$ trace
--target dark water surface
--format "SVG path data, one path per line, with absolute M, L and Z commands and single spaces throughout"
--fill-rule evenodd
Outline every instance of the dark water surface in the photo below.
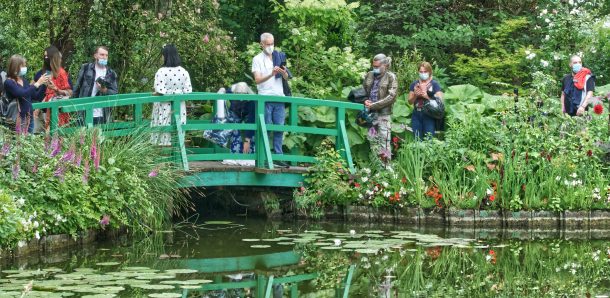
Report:
M 585 297 L 604 297 L 610 287 L 610 244 L 606 239 L 610 234 L 604 231 L 552 231 L 452 229 L 433 227 L 348 223 L 275 222 L 250 218 L 205 218 L 193 223 L 178 223 L 172 230 L 159 232 L 149 238 L 135 239 L 126 236 L 81 247 L 68 248 L 11 260 L 0 260 L 0 297 L 91 297 L 242 297 L 257 297 L 257 287 L 243 286 L 238 289 L 203 291 L 201 287 L 220 283 L 253 282 L 266 287 L 266 278 L 272 275 L 276 278 L 317 274 L 315 280 L 298 282 L 299 297 L 335 297 L 338 288 L 342 288 L 350 265 L 356 265 L 348 297 Z M 273 287 L 275 297 L 289 297 L 291 283 Z

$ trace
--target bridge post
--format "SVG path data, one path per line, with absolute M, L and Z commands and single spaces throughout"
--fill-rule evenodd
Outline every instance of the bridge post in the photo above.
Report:
M 58 128 L 58 122 L 59 110 L 59 106 L 52 106 L 50 109 L 50 114 L 51 112 L 50 119 L 50 130 L 51 132 L 55 132 Z
M 345 108 L 341 107 L 337 107 L 336 124 L 337 131 L 336 144 L 336 150 L 340 153 L 342 157 L 346 162 L 349 169 L 352 173 L 355 172 L 355 168 L 353 162 L 351 154 L 351 150 L 349 145 L 349 141 L 347 133 L 345 117 Z

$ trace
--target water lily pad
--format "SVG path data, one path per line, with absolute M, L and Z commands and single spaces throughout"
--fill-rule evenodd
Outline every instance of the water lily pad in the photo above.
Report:
M 149 294 L 148 297 L 165 298 L 178 298 L 182 297 L 182 294 L 174 293 L 156 293 L 152 294 Z
M 249 247 L 254 248 L 268 248 L 272 246 L 268 245 L 252 245 Z
M 179 287 L 182 289 L 184 289 L 191 290 L 200 289 L 201 287 L 202 286 L 194 285 L 184 285 Z
M 147 270 L 151 270 L 151 268 L 147 267 L 125 267 L 121 269 L 124 271 L 138 271 Z
M 354 250 L 358 253 L 365 254 L 375 254 L 380 250 L 376 249 L 372 249 L 368 248 L 369 249 L 358 249 Z
M 211 280 L 169 280 L 165 281 L 161 281 L 161 284 L 165 284 L 184 285 L 201 285 L 214 282 Z
M 246 239 L 242 239 L 242 241 L 247 242 L 257 242 L 262 240 L 258 239 L 254 239 L 244 238 Z
M 78 268 L 74 269 L 75 272 L 84 273 L 91 273 L 98 272 L 98 270 L 96 269 L 91 268 L 87 268 L 81 267 L 82 268 Z
M 173 274 L 144 274 L 146 275 L 142 275 L 135 277 L 135 278 L 139 280 L 153 280 L 170 279 L 174 279 L 176 276 Z
M 165 270 L 165 273 L 172 274 L 187 274 L 200 272 L 198 270 L 190 269 L 168 269 L 170 270 Z
M 343 248 L 340 246 L 323 246 L 325 247 L 320 247 L 320 249 L 327 250 L 339 250 Z
M 118 262 L 102 262 L 100 263 L 96 263 L 97 266 L 116 266 L 122 264 Z
M 80 297 L 82 298 L 111 298 L 116 297 L 116 294 L 95 294 L 93 295 L 86 295 Z
M 166 290 L 172 289 L 176 288 L 172 285 L 163 284 L 155 285 L 145 284 L 141 284 L 143 285 L 134 285 L 131 287 L 138 288 L 139 288 L 147 290 Z
M 226 225 L 233 224 L 233 222 L 229 221 L 208 221 L 204 222 L 204 224 L 211 225 Z
M 281 245 L 293 245 L 296 243 L 292 242 L 279 242 L 276 244 Z

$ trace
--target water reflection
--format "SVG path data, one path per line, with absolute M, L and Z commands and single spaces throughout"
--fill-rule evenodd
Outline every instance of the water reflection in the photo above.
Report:
M 514 297 L 567 296 L 593 296 L 608 293 L 610 272 L 610 249 L 607 240 L 608 232 L 599 230 L 577 231 L 556 230 L 550 231 L 521 230 L 449 229 L 441 227 L 417 227 L 348 223 L 272 222 L 254 219 L 233 219 L 229 222 L 213 221 L 179 224 L 171 231 L 160 232 L 150 237 L 135 241 L 126 236 L 88 246 L 60 250 L 13 260 L 0 260 L 0 297 L 21 297 L 24 288 L 33 280 L 30 297 L 47 297 L 73 294 L 78 297 L 95 294 L 115 295 L 119 297 L 146 297 L 150 295 L 209 297 L 262 297 L 268 287 L 273 292 L 271 297 L 289 297 L 299 290 L 298 297 L 334 297 L 349 284 L 350 297 L 444 297 L 448 296 L 469 297 L 510 296 Z M 347 284 L 348 268 L 353 264 L 357 265 L 352 281 Z M 272 275 L 275 282 L 268 283 Z

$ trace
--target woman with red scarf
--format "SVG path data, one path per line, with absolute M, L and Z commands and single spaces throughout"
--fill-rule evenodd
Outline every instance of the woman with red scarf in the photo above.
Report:
M 562 87 L 561 100 L 562 112 L 570 115 L 571 116 L 581 116 L 585 111 L 595 90 L 595 77 L 589 69 L 582 67 L 582 61 L 580 57 L 575 55 L 570 58 L 570 66 L 572 70 L 572 73 L 565 76 L 562 80 Z
M 47 52 L 50 64 L 50 72 L 51 76 L 48 82 L 43 102 L 54 101 L 56 100 L 69 98 L 72 94 L 72 89 L 69 83 L 68 74 L 61 65 L 62 63 L 62 58 L 61 53 L 59 51 L 48 53 Z M 64 126 L 69 122 L 70 118 L 68 113 L 60 113 L 58 122 L 59 126 Z M 50 125 L 50 111 L 47 111 L 46 116 L 46 129 L 48 132 Z

